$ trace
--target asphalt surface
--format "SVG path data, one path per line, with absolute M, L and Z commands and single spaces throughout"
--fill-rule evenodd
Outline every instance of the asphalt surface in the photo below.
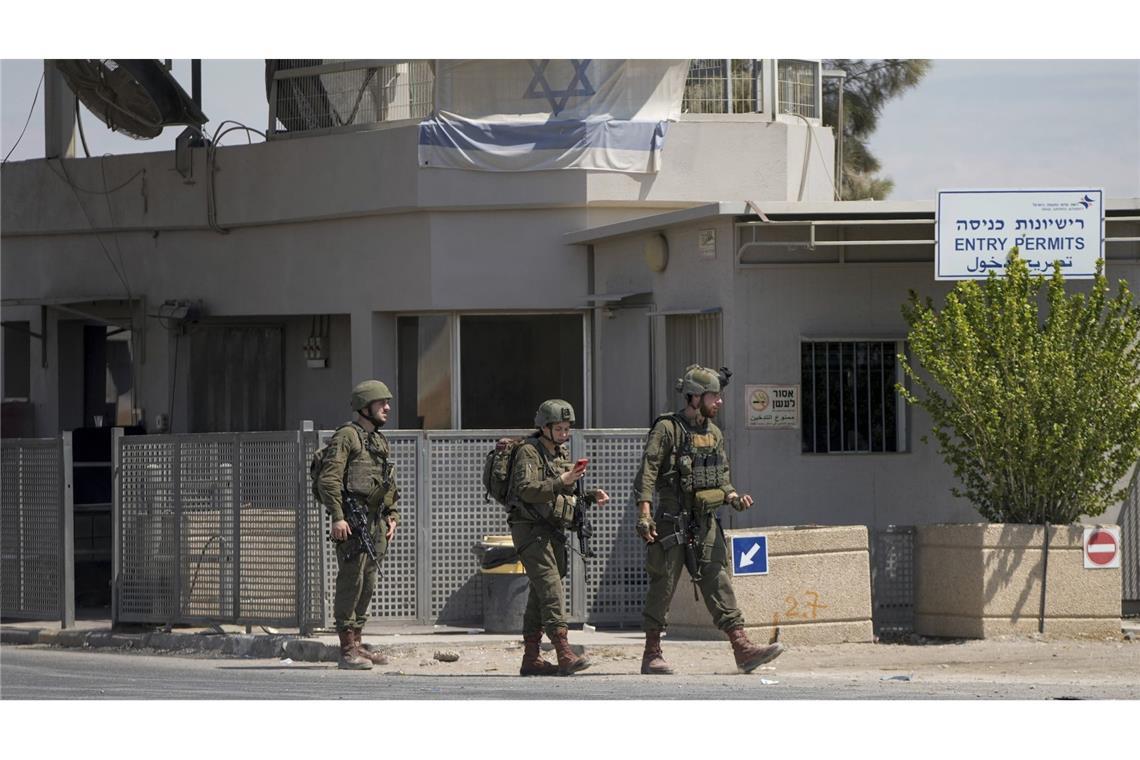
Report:
M 481 700 L 583 699 L 588 700 L 766 700 L 1085 699 L 1102 699 L 1113 696 L 1095 685 L 1010 682 L 1007 677 L 947 681 L 895 680 L 839 674 L 757 672 L 746 676 L 733 673 L 662 677 L 606 672 L 604 667 L 563 678 L 520 678 L 512 672 L 480 675 L 439 674 L 404 674 L 388 665 L 364 672 L 345 672 L 328 663 L 285 663 L 275 660 L 190 658 L 127 652 L 103 652 L 0 646 L 0 700 L 105 700 L 128 699 L 161 700 L 296 700 L 300 699 Z

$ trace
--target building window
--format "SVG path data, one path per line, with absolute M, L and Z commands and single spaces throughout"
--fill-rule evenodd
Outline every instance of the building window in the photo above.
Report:
M 803 397 L 802 448 L 803 453 L 866 453 L 899 452 L 905 450 L 904 407 L 894 385 L 903 378 L 896 355 L 905 349 L 902 341 L 802 341 L 801 346 L 801 380 Z
M 460 427 L 464 429 L 528 428 L 532 425 L 536 409 L 547 398 L 561 398 L 571 402 L 576 412 L 576 427 L 586 427 L 586 411 L 584 407 L 584 320 L 582 314 L 464 315 L 459 317 L 460 337 Z
M 3 323 L 3 398 L 7 400 L 27 400 L 30 395 L 30 321 L 14 321 Z
M 397 317 L 397 342 L 399 359 L 397 397 L 399 425 L 401 429 L 449 429 L 453 427 L 452 418 L 452 318 L 448 315 L 418 315 Z
M 819 93 L 819 62 L 802 60 L 786 60 L 780 59 L 777 68 L 779 113 L 796 114 L 809 118 L 817 118 L 819 114 L 817 107 Z
M 762 62 L 757 59 L 691 59 L 682 105 L 682 112 L 697 114 L 754 113 L 763 111 Z M 727 71 L 731 71 L 731 94 L 726 79 Z
M 667 379 L 671 384 L 675 378 L 681 377 L 688 365 L 697 364 L 715 369 L 723 365 L 721 322 L 721 313 L 717 312 L 696 314 L 665 315 Z

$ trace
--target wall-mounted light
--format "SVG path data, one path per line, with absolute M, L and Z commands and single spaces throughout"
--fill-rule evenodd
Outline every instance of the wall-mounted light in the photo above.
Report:
M 665 272 L 668 262 L 668 257 L 669 253 L 667 240 L 663 234 L 658 233 L 649 237 L 643 244 L 643 254 L 650 271 L 657 273 Z

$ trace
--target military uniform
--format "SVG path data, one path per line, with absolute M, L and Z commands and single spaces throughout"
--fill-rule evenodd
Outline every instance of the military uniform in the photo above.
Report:
M 352 389 L 350 406 L 361 418 L 371 423 L 371 432 L 354 420 L 338 429 L 319 457 L 320 467 L 314 475 L 316 494 L 330 516 L 332 538 L 337 541 L 336 550 L 338 569 L 334 599 L 334 619 L 340 641 L 339 669 L 366 670 L 377 664 L 387 664 L 387 658 L 363 644 L 361 631 L 368 619 L 368 611 L 377 581 L 377 565 L 387 553 L 389 520 L 398 521 L 397 503 L 399 498 L 387 440 L 378 430 L 387 420 L 386 413 L 392 395 L 385 383 L 368 379 Z M 346 497 L 366 506 L 368 531 L 376 553 L 376 562 L 363 550 L 358 537 L 350 533 L 359 529 L 346 526 Z
M 568 630 L 563 606 L 564 590 L 561 578 L 567 573 L 569 561 L 569 538 L 566 532 L 573 521 L 577 486 L 564 483 L 561 476 L 572 469 L 566 446 L 555 444 L 553 452 L 546 450 L 544 440 L 554 443 L 555 426 L 576 421 L 573 407 L 563 399 L 550 399 L 541 404 L 535 416 L 536 432 L 515 449 L 506 501 L 513 542 L 529 579 L 529 594 L 523 622 L 524 648 L 520 676 L 568 675 L 591 666 L 590 660 L 573 652 L 568 642 Z M 541 657 L 540 642 L 544 629 L 554 648 L 558 662 L 556 667 Z
M 552 455 L 540 449 L 544 444 L 539 437 L 530 437 L 516 451 L 508 500 L 510 508 L 508 519 L 514 544 L 530 581 L 530 590 L 523 623 L 524 635 L 545 631 L 549 635 L 559 627 L 567 627 L 563 607 L 564 594 L 562 580 L 568 569 L 567 529 L 572 519 L 575 500 L 574 486 L 565 486 L 560 479 L 561 474 L 573 468 L 564 446 L 559 446 Z
M 698 585 L 715 625 L 725 631 L 743 624 L 743 615 L 738 607 L 727 570 L 727 551 L 716 511 L 736 489 L 731 483 L 723 433 L 711 420 L 696 429 L 679 413 L 660 419 L 650 432 L 641 464 L 634 482 L 635 502 L 652 501 L 655 489 L 659 497 L 656 518 L 658 539 L 647 547 L 646 569 L 650 578 L 643 616 L 643 630 L 664 629 L 667 625 L 669 607 L 685 562 L 685 539 L 669 541 L 667 537 L 687 531 L 692 516 L 696 524 Z
M 397 504 L 399 496 L 395 483 L 395 468 L 391 462 L 388 442 L 379 431 L 368 432 L 354 423 L 341 427 L 334 435 L 329 445 L 334 448 L 319 478 L 318 489 L 332 522 L 344 519 L 342 492 L 346 492 L 367 504 L 370 530 L 379 560 L 387 554 L 386 521 L 382 519 L 392 516 L 399 518 Z M 377 580 L 377 567 L 364 551 L 347 560 L 346 555 L 356 542 L 350 539 L 336 545 L 338 568 L 334 601 L 334 620 L 338 630 L 351 629 L 360 630 L 368 620 L 368 610 Z
M 744 618 L 736 600 L 727 569 L 728 551 L 716 511 L 726 502 L 739 511 L 751 507 L 751 497 L 740 497 L 731 482 L 723 432 L 703 414 L 715 416 L 722 403 L 720 393 L 733 373 L 723 367 L 718 371 L 692 364 L 675 383 L 675 389 L 686 396 L 686 410 L 703 421 L 698 426 L 681 411 L 656 420 L 648 436 L 644 455 L 633 485 L 635 503 L 643 510 L 637 521 L 637 531 L 647 542 L 646 568 L 650 582 L 643 613 L 643 628 L 646 638 L 641 674 L 666 675 L 674 672 L 665 661 L 659 640 L 668 623 L 668 612 L 683 566 L 697 585 L 715 625 L 727 634 L 739 670 L 749 672 L 779 655 L 785 648 L 779 643 L 762 646 L 751 644 L 744 632 Z M 658 498 L 657 513 L 653 517 L 643 511 L 652 503 L 655 491 Z M 693 398 L 699 398 L 700 406 L 693 406 Z

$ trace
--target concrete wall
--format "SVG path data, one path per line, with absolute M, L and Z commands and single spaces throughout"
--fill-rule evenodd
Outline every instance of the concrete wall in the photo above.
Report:
M 1043 574 L 1045 578 L 1045 633 L 1066 636 L 1120 636 L 1121 569 L 1085 569 L 1083 559 L 1083 526 L 1049 527 L 1048 560 L 1044 562 L 1045 528 L 1036 525 L 923 525 L 917 529 L 915 555 L 915 632 L 931 636 L 986 638 L 1000 635 L 1033 633 L 1039 631 Z

